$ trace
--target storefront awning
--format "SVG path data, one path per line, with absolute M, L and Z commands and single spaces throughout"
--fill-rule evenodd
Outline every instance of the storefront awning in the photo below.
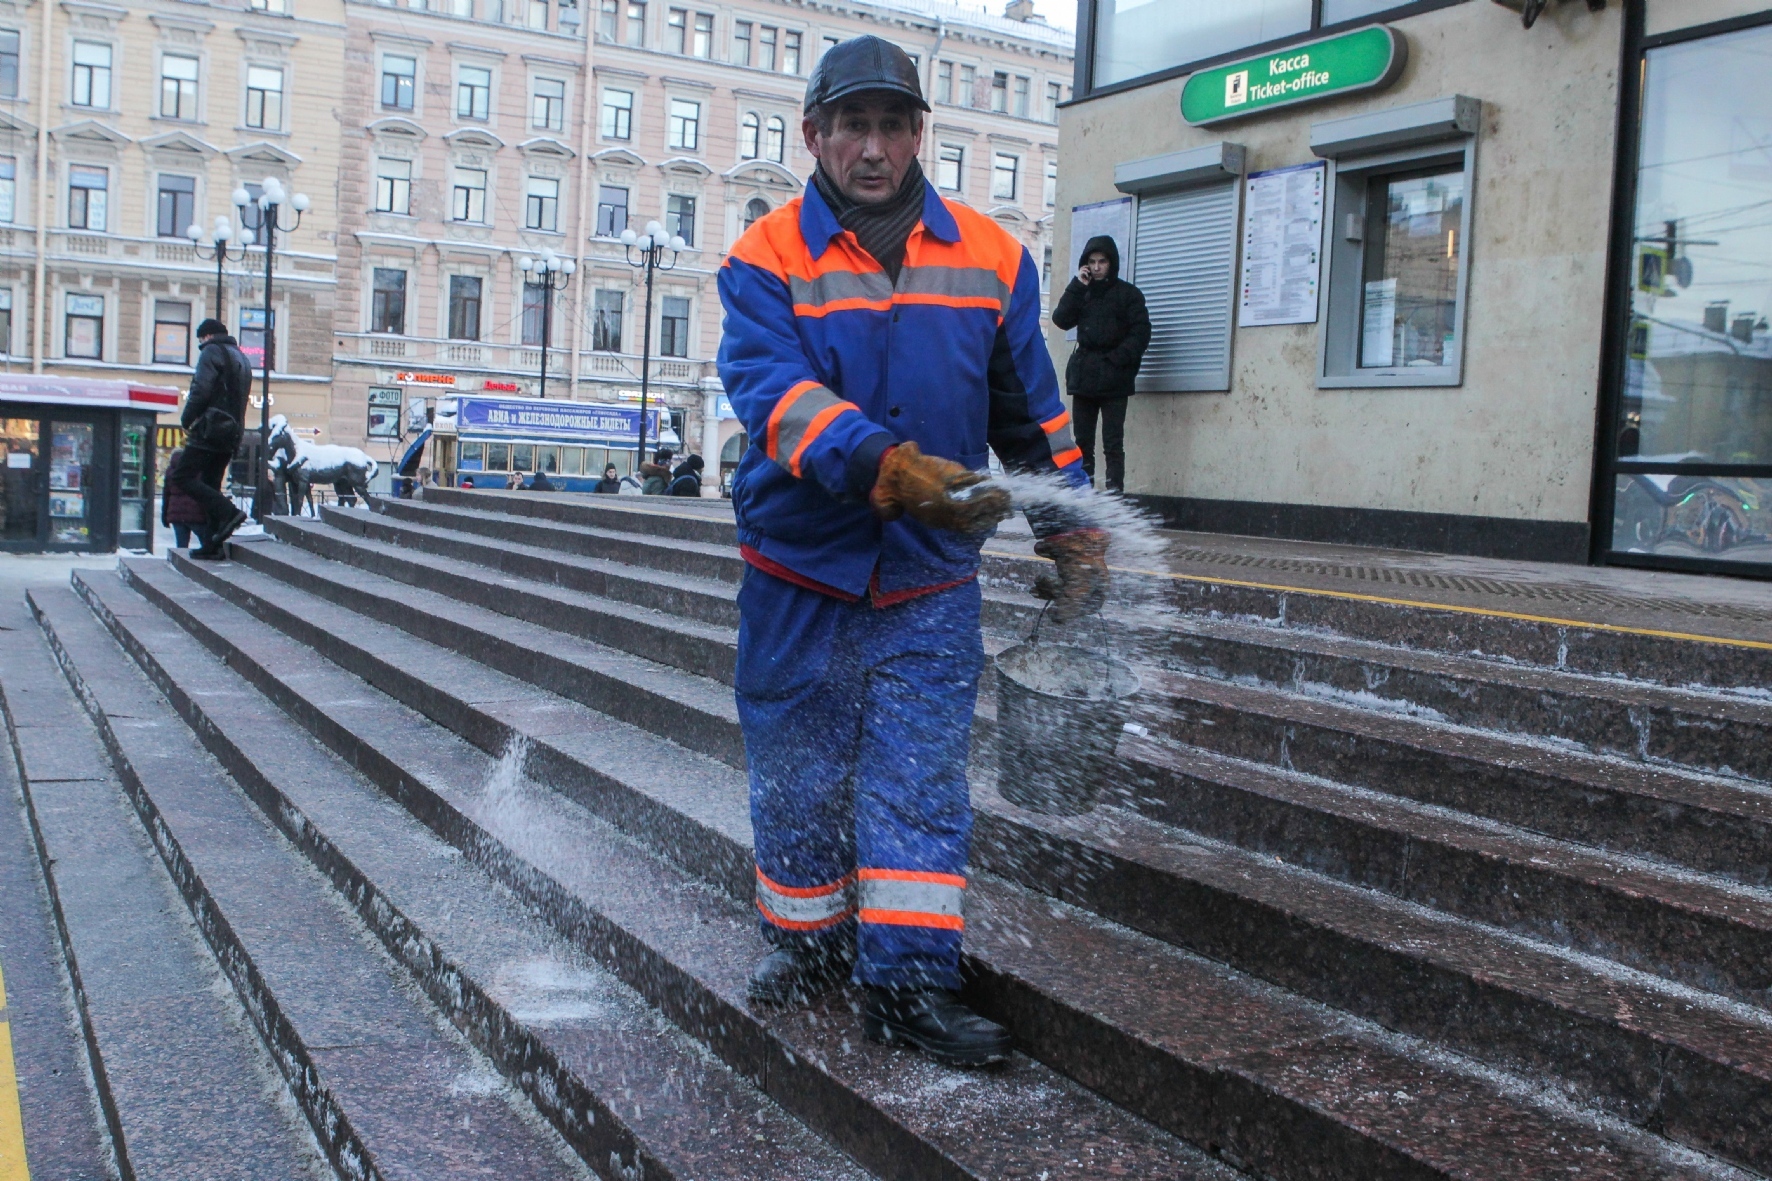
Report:
M 155 412 L 177 409 L 181 395 L 179 389 L 142 384 L 133 381 L 36 375 L 0 375 L 0 405 L 11 403 L 31 403 L 99 409 L 131 409 Z

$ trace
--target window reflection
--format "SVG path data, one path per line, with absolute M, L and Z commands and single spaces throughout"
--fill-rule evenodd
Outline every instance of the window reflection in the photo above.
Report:
M 1458 251 L 1465 181 L 1461 168 L 1424 174 L 1374 177 L 1368 190 L 1362 301 L 1361 368 L 1444 365 L 1456 334 Z

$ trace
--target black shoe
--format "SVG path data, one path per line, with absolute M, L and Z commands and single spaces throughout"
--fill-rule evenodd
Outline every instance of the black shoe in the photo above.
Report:
M 748 995 L 753 1002 L 777 1005 L 805 1005 L 849 977 L 853 960 L 843 952 L 810 948 L 776 948 L 759 962 L 749 978 Z
M 215 561 L 226 560 L 226 551 L 224 543 L 212 543 L 201 547 L 192 549 L 188 555 L 191 559 L 201 561 Z
M 896 990 L 869 986 L 864 1011 L 864 1034 L 869 1040 L 886 1044 L 901 1042 L 917 1046 L 935 1061 L 952 1066 L 979 1066 L 1004 1061 L 1011 1051 L 1011 1038 L 1007 1029 L 971 1011 L 950 993 L 939 989 Z
M 212 536 L 210 543 L 204 548 L 216 548 L 218 553 L 220 545 L 224 542 L 242 525 L 249 519 L 248 514 L 243 511 L 236 509 L 231 516 Z

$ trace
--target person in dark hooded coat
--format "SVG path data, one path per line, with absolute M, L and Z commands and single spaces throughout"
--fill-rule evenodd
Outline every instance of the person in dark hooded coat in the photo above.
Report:
M 1067 392 L 1071 395 L 1073 434 L 1092 482 L 1095 474 L 1095 441 L 1098 420 L 1102 427 L 1107 491 L 1122 492 L 1124 481 L 1124 427 L 1127 400 L 1135 391 L 1135 380 L 1145 351 L 1150 342 L 1151 327 L 1142 291 L 1119 277 L 1119 251 L 1111 236 L 1092 237 L 1082 251 L 1077 275 L 1066 288 L 1052 314 L 1052 322 L 1061 329 L 1077 329 L 1077 343 L 1066 369 Z

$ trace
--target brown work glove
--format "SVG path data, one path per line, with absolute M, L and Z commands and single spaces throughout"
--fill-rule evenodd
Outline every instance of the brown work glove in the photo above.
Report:
M 1051 536 L 1035 543 L 1035 554 L 1054 561 L 1056 573 L 1040 573 L 1031 591 L 1036 597 L 1050 601 L 1049 615 L 1055 624 L 1066 624 L 1082 616 L 1099 612 L 1104 604 L 1109 578 L 1105 560 L 1110 538 L 1104 529 L 1084 528 Z
M 882 457 L 870 499 L 876 515 L 889 522 L 905 514 L 931 527 L 966 533 L 984 532 L 1012 513 L 1009 494 L 1001 488 L 980 489 L 970 496 L 963 491 L 984 482 L 985 477 L 949 460 L 923 455 L 913 441 L 892 446 Z

